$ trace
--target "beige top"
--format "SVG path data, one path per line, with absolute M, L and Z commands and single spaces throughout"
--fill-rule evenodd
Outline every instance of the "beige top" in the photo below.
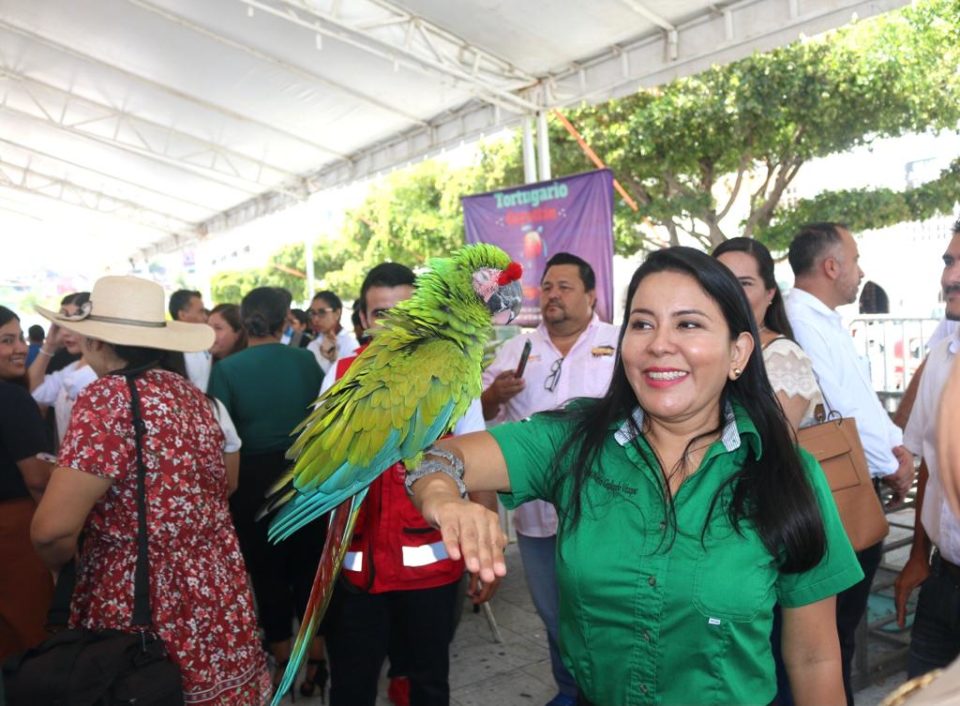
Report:
M 817 404 L 822 404 L 824 400 L 815 376 L 811 360 L 797 343 L 785 337 L 780 337 L 770 342 L 762 351 L 767 374 L 774 392 L 781 393 L 787 397 L 800 396 L 810 401 L 799 425 L 802 429 L 815 423 L 814 411 Z

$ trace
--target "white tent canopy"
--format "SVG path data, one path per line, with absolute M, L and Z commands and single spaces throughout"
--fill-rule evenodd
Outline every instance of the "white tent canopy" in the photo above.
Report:
M 44 233 L 64 229 L 82 235 L 123 234 L 121 259 L 172 250 L 305 199 L 312 193 L 381 172 L 518 122 L 546 109 L 621 95 L 808 35 L 906 4 L 904 0 L 740 0 L 732 3 L 691 0 L 72 0 L 1 0 L 0 5 L 0 228 L 6 235 L 31 233 L 24 245 L 43 248 Z

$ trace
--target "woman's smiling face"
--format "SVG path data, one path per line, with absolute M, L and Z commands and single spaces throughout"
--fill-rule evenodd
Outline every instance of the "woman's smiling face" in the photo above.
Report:
M 28 348 L 25 342 L 19 320 L 15 318 L 0 327 L 0 380 L 12 380 L 23 376 L 26 371 L 26 357 Z
M 674 271 L 664 271 L 648 275 L 640 283 L 630 303 L 629 318 L 620 348 L 625 374 L 641 406 L 650 417 L 664 423 L 686 423 L 702 419 L 706 430 L 716 425 L 721 395 L 727 380 L 738 376 L 736 369 L 744 367 L 752 349 L 752 339 L 745 343 L 743 334 L 732 340 L 730 330 L 719 306 L 690 275 Z

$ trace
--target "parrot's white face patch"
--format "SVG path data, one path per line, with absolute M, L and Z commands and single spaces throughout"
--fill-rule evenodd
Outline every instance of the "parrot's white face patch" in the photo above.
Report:
M 486 303 L 494 293 L 498 291 L 499 287 L 498 279 L 501 271 L 493 268 L 483 268 L 474 272 L 472 278 L 472 284 L 475 291 L 482 300 Z

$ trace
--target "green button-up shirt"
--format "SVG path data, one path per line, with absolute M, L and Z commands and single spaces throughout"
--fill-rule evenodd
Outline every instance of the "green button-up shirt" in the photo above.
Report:
M 697 471 L 683 482 L 674 499 L 677 533 L 671 533 L 655 473 L 637 447 L 653 457 L 644 437 L 635 438 L 628 424 L 612 428 L 591 478 L 584 486 L 581 520 L 572 530 L 561 522 L 557 540 L 557 571 L 560 596 L 559 637 L 564 660 L 586 698 L 599 705 L 638 704 L 768 704 L 776 694 L 775 674 L 770 645 L 773 606 L 778 602 L 787 608 L 805 605 L 838 593 L 861 579 L 863 574 L 841 524 L 821 468 L 808 453 L 800 452 L 823 516 L 828 548 L 819 566 L 800 574 L 781 574 L 751 522 L 741 523 L 742 536 L 734 530 L 720 501 L 707 530 L 701 535 L 712 499 L 724 482 L 739 469 L 747 453 L 761 454 L 759 435 L 743 409 L 729 407 L 722 437 L 710 446 Z M 525 422 L 502 425 L 491 430 L 506 459 L 512 491 L 500 497 L 509 508 L 535 498 L 547 499 L 561 508 L 568 505 L 571 490 L 567 483 L 554 496 L 551 472 L 554 455 L 570 432 L 569 421 L 537 414 Z M 633 416 L 642 429 L 642 411 L 638 409 Z

